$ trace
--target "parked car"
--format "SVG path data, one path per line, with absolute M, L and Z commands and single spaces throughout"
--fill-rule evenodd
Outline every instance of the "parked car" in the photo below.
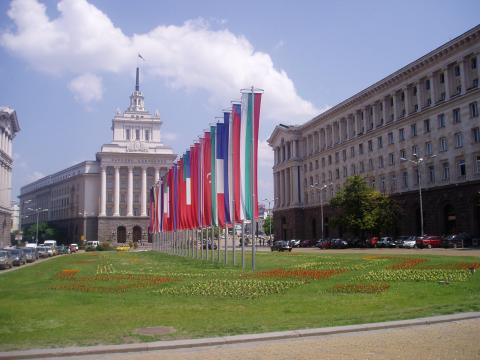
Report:
M 306 248 L 307 247 L 311 247 L 315 246 L 315 241 L 313 240 L 302 240 L 300 243 L 300 247 Z
M 331 248 L 339 249 L 343 249 L 348 247 L 348 242 L 342 239 L 338 238 L 334 239 L 333 238 L 330 242 L 331 244 Z
M 372 237 L 367 240 L 367 247 L 376 247 L 376 245 L 379 240 L 379 238 L 377 237 Z
M 52 256 L 51 248 L 46 246 L 40 245 L 37 248 L 38 254 L 40 258 L 46 258 Z
M 317 242 L 316 246 L 320 248 L 321 249 L 328 249 L 332 247 L 332 241 L 329 239 L 321 239 Z
M 4 250 L 0 250 L 0 267 L 5 269 L 13 267 L 13 256 L 8 251 Z
M 207 249 L 207 242 L 205 239 L 203 242 L 203 249 Z M 209 239 L 208 244 L 208 249 L 212 249 L 212 243 Z M 213 244 L 213 250 L 217 250 L 217 245 L 214 241 Z
M 36 261 L 38 258 L 37 248 L 24 248 L 22 249 L 25 254 L 26 258 L 26 261 L 30 263 Z
M 79 249 L 79 248 L 78 244 L 74 243 L 73 243 L 69 245 L 70 252 L 73 253 L 77 252 Z
M 16 249 L 11 249 L 5 250 L 9 252 L 10 252 L 13 258 L 13 265 L 18 266 L 24 265 L 27 262 L 25 254 L 22 249 L 18 249 L 14 248 Z
M 289 240 L 290 244 L 292 248 L 298 248 L 300 245 L 300 240 L 299 240 L 291 239 L 293 240 Z
M 87 241 L 85 247 L 85 251 L 92 251 L 96 250 L 100 243 L 98 242 L 100 241 L 91 240 L 89 241 Z
M 440 236 L 423 236 L 425 237 L 421 237 L 417 238 L 416 243 L 416 247 L 419 248 L 426 248 L 441 247 L 442 245 L 442 240 Z
M 416 244 L 416 236 L 411 236 L 409 237 L 403 241 L 403 245 L 400 247 L 407 248 L 415 248 Z
M 396 247 L 396 243 L 394 241 L 392 237 L 382 237 L 378 242 L 377 240 L 376 247 L 379 248 L 392 248 Z
M 271 247 L 271 251 L 277 250 L 278 251 L 287 251 L 291 252 L 292 248 L 289 241 L 279 240 L 280 241 L 275 241 Z
M 37 243 L 26 243 L 25 246 L 27 248 L 37 248 Z
M 450 235 L 443 239 L 442 246 L 446 248 L 458 248 L 462 247 L 471 246 L 472 243 L 472 239 L 470 235 L 466 233 L 459 233 L 461 234 L 456 234 Z

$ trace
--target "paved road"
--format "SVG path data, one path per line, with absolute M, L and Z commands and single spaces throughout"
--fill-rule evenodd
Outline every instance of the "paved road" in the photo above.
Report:
M 411 254 L 420 255 L 432 255 L 455 256 L 480 256 L 480 248 L 452 249 L 439 248 L 427 249 L 415 249 L 393 248 L 385 248 L 346 249 L 335 249 L 321 250 L 317 248 L 296 248 L 291 251 L 294 252 L 302 252 L 322 254 L 339 254 L 343 253 L 356 254 L 364 254 L 369 253 L 377 255 L 385 254 L 392 255 L 413 255 Z
M 265 359 L 286 360 L 298 359 L 347 360 L 383 360 L 387 359 L 444 360 L 465 360 L 480 359 L 480 344 L 478 340 L 478 335 L 480 327 L 480 319 L 473 319 L 430 325 L 424 325 L 393 329 L 379 330 L 291 339 L 287 340 L 269 341 L 188 349 L 83 356 L 55 358 L 69 360 L 150 360 L 156 359 L 169 360 L 261 360 Z

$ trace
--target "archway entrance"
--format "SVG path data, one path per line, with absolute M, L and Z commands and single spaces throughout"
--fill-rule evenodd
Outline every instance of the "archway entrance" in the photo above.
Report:
M 133 242 L 137 242 L 141 241 L 142 235 L 142 230 L 140 226 L 134 226 L 133 229 Z
M 117 242 L 120 243 L 125 243 L 126 241 L 126 228 L 124 226 L 121 226 L 117 227 Z
M 457 232 L 456 229 L 456 214 L 454 209 L 452 205 L 448 204 L 444 207 L 444 215 L 445 233 L 448 234 L 454 234 Z

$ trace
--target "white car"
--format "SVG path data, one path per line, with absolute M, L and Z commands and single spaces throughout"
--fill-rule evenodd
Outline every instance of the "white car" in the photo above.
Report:
M 403 242 L 403 248 L 415 248 L 416 244 L 416 236 L 412 236 L 405 240 Z

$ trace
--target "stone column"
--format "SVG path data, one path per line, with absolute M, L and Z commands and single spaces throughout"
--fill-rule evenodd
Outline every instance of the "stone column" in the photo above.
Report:
M 420 80 L 416 85 L 417 89 L 417 101 L 418 111 L 421 111 L 422 107 L 423 107 L 421 94 L 422 90 L 423 92 Z
M 142 168 L 141 197 L 141 216 L 147 216 L 146 201 L 146 196 L 147 190 L 146 192 L 147 184 L 147 168 L 145 167 L 143 168 Z
M 446 101 L 450 99 L 450 85 L 448 73 L 448 67 L 444 69 L 444 77 L 445 95 L 445 101 Z
M 127 216 L 133 216 L 133 167 L 129 166 L 128 169 L 128 180 L 127 199 Z
M 398 106 L 397 99 L 395 91 L 391 96 L 392 96 L 393 105 L 392 109 L 393 115 L 393 121 L 397 121 L 398 119 Z
M 102 166 L 101 169 L 101 197 L 100 208 L 100 212 L 99 216 L 106 216 L 106 168 Z
M 376 102 L 374 102 L 371 106 L 372 117 L 371 122 L 372 120 L 372 129 L 376 128 L 378 123 L 376 104 Z
M 368 116 L 367 109 L 365 108 L 363 109 L 362 110 L 363 118 L 362 125 L 363 123 L 364 133 L 366 133 L 367 132 L 369 128 L 368 127 Z
M 384 124 L 390 121 L 390 119 L 387 119 L 387 99 L 385 96 L 382 100 L 382 115 Z
M 120 200 L 120 180 L 119 167 L 115 165 L 114 180 L 114 205 L 113 216 L 120 216 L 119 208 Z
M 10 136 L 8 139 L 8 154 L 11 158 L 12 156 L 12 144 L 13 136 Z
M 408 90 L 408 87 L 404 87 L 406 88 L 403 88 L 404 96 L 404 102 L 405 112 L 405 116 L 406 118 L 409 114 L 410 106 Z
M 460 76 L 461 86 L 461 90 L 460 95 L 464 95 L 466 92 L 466 83 L 467 85 L 465 70 L 464 63 L 464 59 L 462 58 L 458 60 L 457 61 L 459 66 Z
M 434 106 L 436 102 L 435 82 L 435 80 L 434 75 L 433 73 L 429 75 L 430 85 L 430 92 L 431 102 L 432 106 Z

